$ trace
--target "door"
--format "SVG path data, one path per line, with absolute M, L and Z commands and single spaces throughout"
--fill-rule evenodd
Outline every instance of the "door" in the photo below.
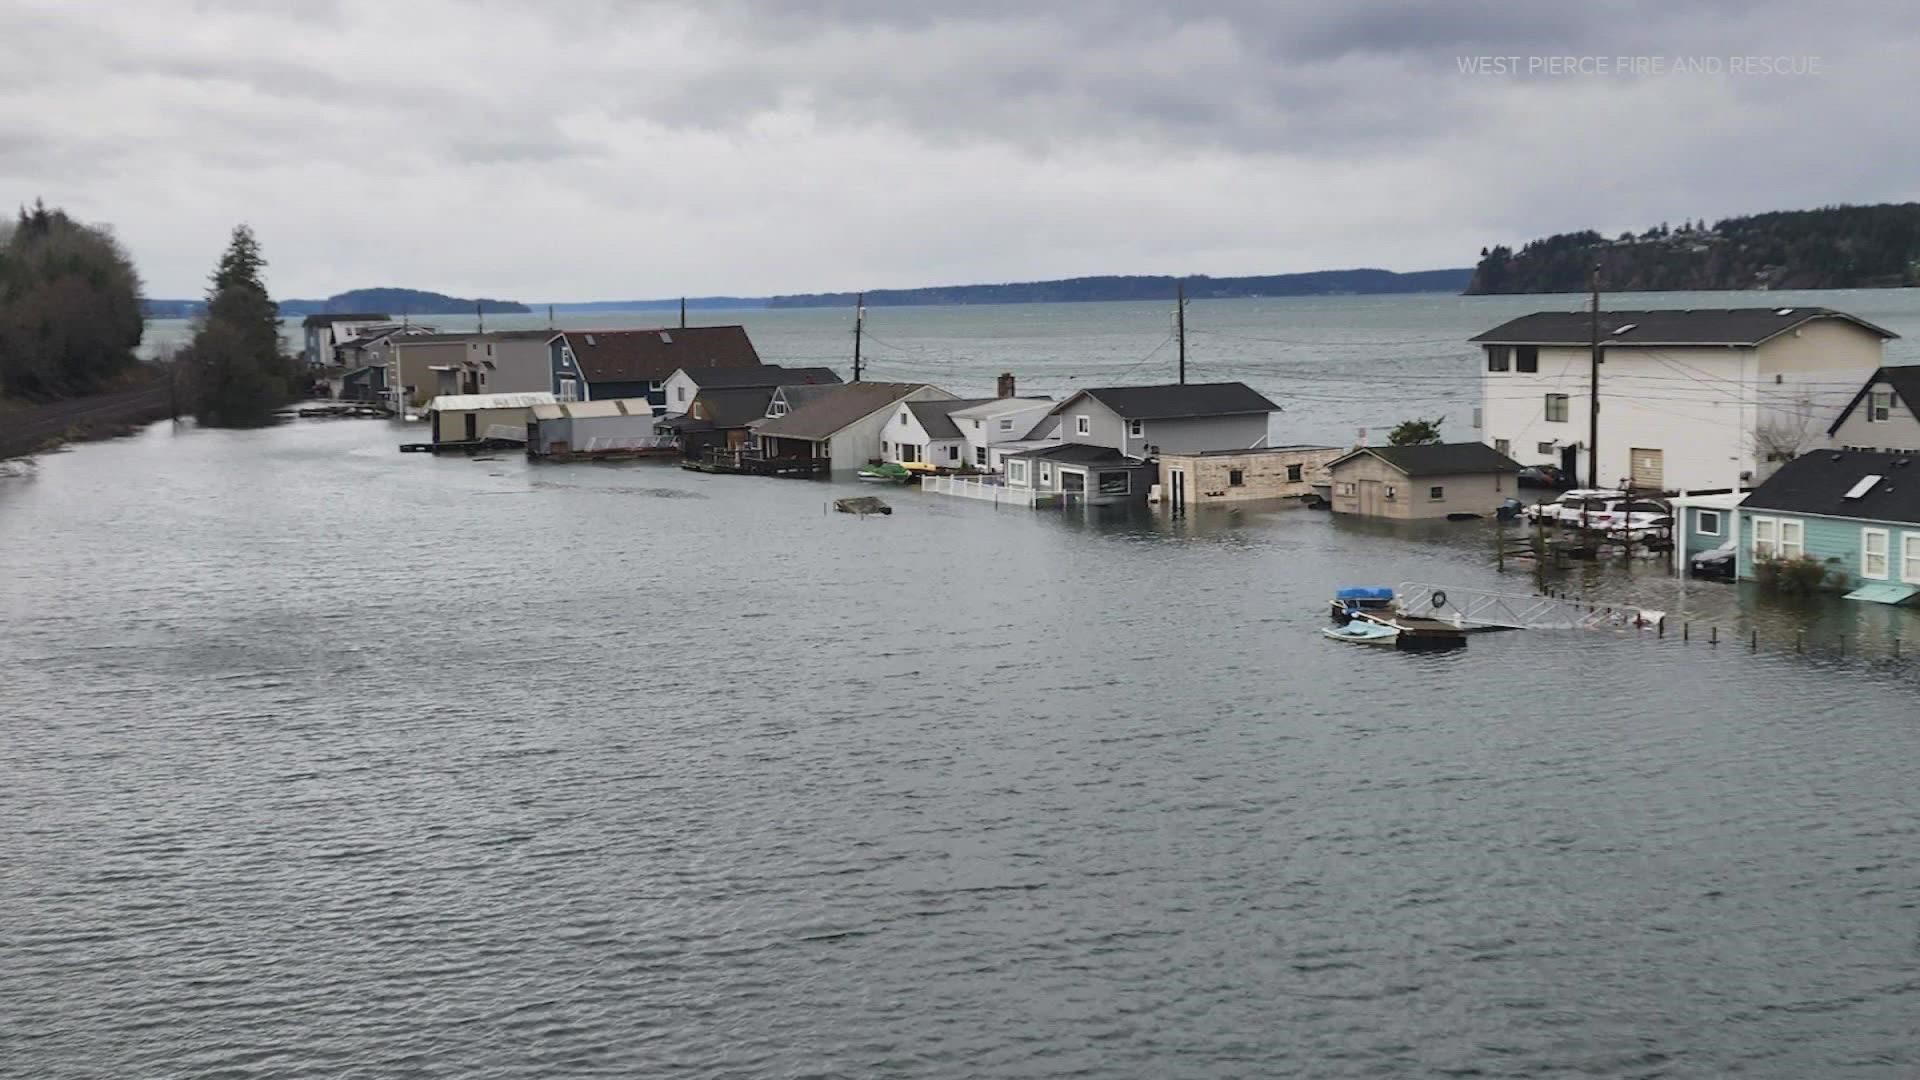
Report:
M 1578 452 L 1577 447 L 1570 445 L 1560 449 L 1560 468 L 1563 474 L 1563 480 L 1568 484 L 1576 487 L 1580 486 L 1578 479 Z
M 1642 491 L 1657 492 L 1664 490 L 1663 473 L 1663 449 L 1632 448 L 1630 452 L 1631 484 L 1634 489 Z
M 464 440 L 474 442 L 477 438 L 477 413 L 470 411 L 463 414 L 464 430 Z
M 1179 512 L 1185 510 L 1186 474 L 1184 469 L 1172 468 L 1169 472 L 1169 489 L 1168 496 L 1169 504 L 1172 510 Z
M 1376 480 L 1359 480 L 1358 487 L 1359 513 L 1364 516 L 1378 516 L 1382 513 L 1381 482 Z

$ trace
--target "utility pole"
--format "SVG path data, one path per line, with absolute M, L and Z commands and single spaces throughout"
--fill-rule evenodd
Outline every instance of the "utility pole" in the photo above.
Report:
M 484 314 L 483 305 L 476 301 L 477 333 L 484 333 Z
M 864 314 L 864 292 L 856 294 L 856 313 L 853 364 L 853 382 L 861 382 L 861 350 Z
M 687 304 L 685 296 L 680 299 L 680 328 L 685 329 L 687 325 Z
M 1178 341 L 1178 380 L 1183 386 L 1186 382 L 1186 345 L 1184 323 L 1184 280 L 1177 280 L 1176 285 L 1176 329 Z
M 547 305 L 548 323 L 548 329 L 552 329 L 554 325 L 554 309 L 552 304 Z
M 1600 408 L 1600 366 L 1602 359 L 1599 313 L 1599 267 L 1596 263 L 1589 272 L 1590 300 L 1590 378 L 1589 393 L 1590 403 L 1588 455 L 1588 487 L 1598 489 L 1598 431 Z

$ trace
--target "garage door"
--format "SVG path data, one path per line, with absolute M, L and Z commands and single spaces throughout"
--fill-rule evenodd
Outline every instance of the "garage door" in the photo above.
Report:
M 1658 449 L 1634 448 L 1630 451 L 1631 459 L 1631 484 L 1636 490 L 1651 491 L 1664 491 L 1663 468 L 1663 451 Z

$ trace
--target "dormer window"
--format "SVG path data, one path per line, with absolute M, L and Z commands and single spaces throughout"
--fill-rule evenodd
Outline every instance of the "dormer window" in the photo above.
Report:
M 1869 422 L 1886 422 L 1890 420 L 1892 401 L 1892 394 L 1890 390 L 1876 390 L 1870 392 L 1869 399 L 1868 418 Z

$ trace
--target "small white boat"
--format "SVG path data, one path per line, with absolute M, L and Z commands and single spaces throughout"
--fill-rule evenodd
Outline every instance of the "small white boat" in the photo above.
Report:
M 1343 625 L 1324 627 L 1322 633 L 1330 639 L 1364 644 L 1395 646 L 1400 630 L 1364 619 L 1355 619 Z

